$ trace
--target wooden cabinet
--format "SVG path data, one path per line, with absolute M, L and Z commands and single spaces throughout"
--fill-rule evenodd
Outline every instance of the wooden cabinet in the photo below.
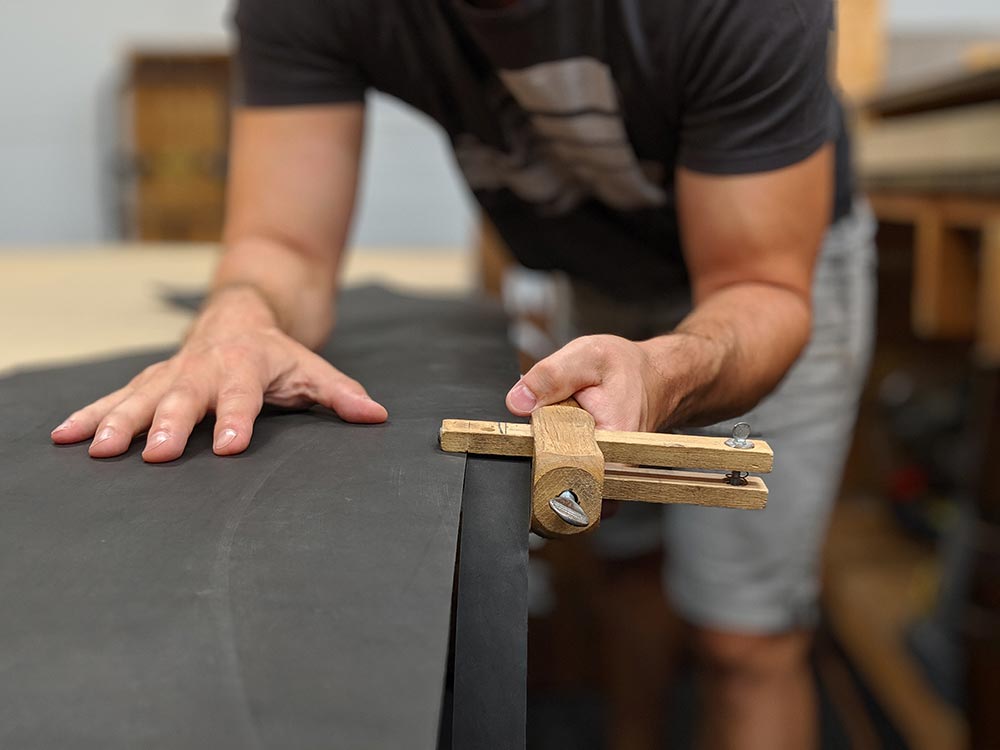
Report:
M 131 54 L 122 99 L 123 127 L 120 194 L 122 236 L 129 240 L 152 241 L 216 241 L 220 237 L 223 219 L 230 102 L 230 58 L 226 52 L 156 52 L 138 51 Z

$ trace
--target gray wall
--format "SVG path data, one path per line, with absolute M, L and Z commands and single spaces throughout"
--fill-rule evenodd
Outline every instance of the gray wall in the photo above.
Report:
M 93 242 L 107 237 L 100 193 L 102 163 L 98 151 L 100 124 L 109 113 L 105 107 L 114 83 L 116 64 L 131 40 L 194 39 L 217 43 L 224 41 L 221 19 L 225 0 L 0 0 L 0 231 L 0 243 Z
M 110 109 L 122 54 L 134 44 L 186 44 L 220 46 L 227 42 L 227 0 L 0 0 L 0 246 L 100 242 L 113 237 L 113 222 L 102 187 L 106 182 L 108 163 L 100 145 L 106 144 Z M 441 134 L 422 117 L 386 97 L 373 96 L 369 113 L 361 206 L 354 233 L 357 244 L 373 246 L 433 245 L 456 246 L 468 244 L 473 214 L 467 192 L 457 178 L 452 159 Z
M 99 150 L 118 63 L 124 50 L 134 43 L 191 41 L 226 42 L 226 0 L 0 0 L 0 244 L 13 245 L 101 241 L 111 238 L 107 209 L 100 190 L 105 164 Z M 463 245 L 468 239 L 473 213 L 441 138 L 431 126 L 394 103 L 375 96 L 371 112 L 362 207 L 354 238 L 362 245 Z M 1000 31 L 1000 0 L 891 0 L 887 11 L 891 29 L 983 28 Z
M 992 27 L 993 34 L 1000 31 L 1000 2 L 996 0 L 886 0 L 887 17 L 890 27 L 899 30 L 911 28 L 920 30 L 968 29 L 975 29 L 981 27 Z

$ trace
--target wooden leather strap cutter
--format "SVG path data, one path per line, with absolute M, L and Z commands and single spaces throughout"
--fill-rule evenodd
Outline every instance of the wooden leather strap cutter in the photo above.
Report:
M 600 522 L 602 500 L 678 503 L 740 509 L 764 509 L 767 499 L 767 486 L 756 474 L 771 472 L 774 453 L 764 440 L 749 440 L 750 428 L 745 422 L 737 424 L 730 438 L 655 433 L 596 430 L 593 417 L 571 400 L 537 409 L 532 415 L 530 424 L 463 420 L 443 420 L 440 433 L 440 444 L 443 451 L 532 458 L 531 529 L 545 537 L 568 536 L 594 530 Z

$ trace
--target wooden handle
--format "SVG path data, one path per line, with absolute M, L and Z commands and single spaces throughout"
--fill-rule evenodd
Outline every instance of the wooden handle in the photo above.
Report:
M 593 529 L 599 524 L 603 492 L 605 458 L 594 437 L 595 423 L 593 417 L 572 398 L 558 404 L 539 408 L 532 415 L 533 454 L 531 503 L 532 507 L 532 529 L 538 534 L 549 537 L 573 535 Z M 575 526 L 565 521 L 556 514 L 550 505 L 551 500 L 567 490 L 571 491 L 590 522 L 585 526 Z

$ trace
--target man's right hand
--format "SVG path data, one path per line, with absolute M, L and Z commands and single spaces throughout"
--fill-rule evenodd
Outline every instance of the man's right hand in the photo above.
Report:
M 244 451 L 250 443 L 254 422 L 264 403 L 299 409 L 316 403 L 331 409 L 347 422 L 380 423 L 388 417 L 384 407 L 370 399 L 362 385 L 333 367 L 326 361 L 280 330 L 271 314 L 250 289 L 224 290 L 205 310 L 176 356 L 148 367 L 124 387 L 75 412 L 51 433 L 53 441 L 62 445 L 94 438 L 88 452 L 95 458 L 114 457 L 126 451 L 135 437 L 147 432 L 142 458 L 150 463 L 176 460 L 183 452 L 194 426 L 210 412 L 215 412 L 214 453 L 228 456 Z

